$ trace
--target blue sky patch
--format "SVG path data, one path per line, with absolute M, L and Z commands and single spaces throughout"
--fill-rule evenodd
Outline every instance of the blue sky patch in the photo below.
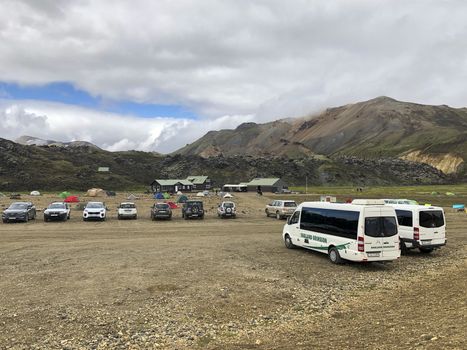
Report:
M 197 119 L 198 115 L 183 106 L 177 105 L 153 104 L 139 103 L 128 101 L 120 101 L 104 99 L 100 97 L 95 97 L 82 90 L 76 89 L 72 84 L 65 82 L 58 82 L 41 85 L 21 85 L 10 83 L 0 82 L 0 98 L 4 99 L 21 100 L 33 100 L 53 102 L 67 104 L 98 110 L 121 114 L 130 115 L 147 118 L 162 117 Z

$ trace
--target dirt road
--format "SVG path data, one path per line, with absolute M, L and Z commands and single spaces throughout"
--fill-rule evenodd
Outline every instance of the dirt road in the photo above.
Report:
M 247 194 L 236 197 L 240 216 L 234 220 L 220 220 L 215 215 L 216 199 L 205 199 L 208 215 L 205 221 L 185 221 L 177 211 L 173 221 L 149 221 L 150 197 L 136 201 L 141 212 L 138 221 L 116 221 L 116 205 L 124 196 L 106 200 L 113 215 L 105 222 L 82 222 L 79 211 L 73 210 L 70 222 L 44 223 L 41 218 L 26 224 L 0 224 L 0 348 L 25 349 L 161 349 L 268 349 L 357 348 L 378 349 L 445 348 L 460 349 L 466 346 L 466 240 L 467 215 L 447 211 L 448 246 L 427 256 L 414 252 L 390 264 L 331 264 L 325 255 L 299 249 L 290 251 L 284 247 L 280 235 L 284 222 L 264 217 L 263 208 L 269 198 Z M 47 196 L 35 200 L 39 208 L 54 198 Z M 1 199 L 0 206 L 10 201 Z

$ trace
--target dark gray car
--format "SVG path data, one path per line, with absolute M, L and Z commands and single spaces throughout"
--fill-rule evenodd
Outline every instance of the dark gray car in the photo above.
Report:
M 172 211 L 170 207 L 167 203 L 156 203 L 152 206 L 151 211 L 151 218 L 152 220 L 161 219 L 166 219 L 170 220 L 172 217 Z
M 13 202 L 2 214 L 2 221 L 5 223 L 13 221 L 14 222 L 20 221 L 27 222 L 36 218 L 36 209 L 32 202 Z

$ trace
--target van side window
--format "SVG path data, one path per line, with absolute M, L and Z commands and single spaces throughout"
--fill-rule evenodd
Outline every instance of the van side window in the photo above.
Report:
M 413 216 L 412 211 L 400 210 L 396 210 L 396 212 L 398 223 L 401 226 L 405 226 L 412 227 L 413 225 Z
M 304 230 L 313 231 L 326 234 L 348 238 L 357 239 L 358 223 L 360 212 L 329 209 L 319 208 L 302 208 L 302 214 L 300 228 Z
M 297 224 L 299 222 L 300 212 L 301 211 L 296 211 L 292 216 L 290 220 L 290 224 Z

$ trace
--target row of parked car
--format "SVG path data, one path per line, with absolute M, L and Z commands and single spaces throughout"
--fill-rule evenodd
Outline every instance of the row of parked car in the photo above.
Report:
M 35 220 L 37 216 L 37 210 L 33 203 L 29 202 L 13 202 L 2 214 L 2 223 Z M 62 202 L 52 202 L 43 212 L 44 222 L 56 220 L 57 221 L 64 221 L 70 219 L 70 208 L 69 204 Z M 107 213 L 109 209 L 104 202 L 88 202 L 84 208 L 82 214 L 83 221 L 96 220 L 105 221 L 107 217 Z M 182 207 L 182 218 L 187 219 L 204 219 L 205 213 L 203 202 L 199 200 L 187 200 Z M 165 219 L 171 220 L 173 214 L 171 206 L 167 203 L 163 202 L 155 202 L 151 208 L 150 216 L 152 220 Z M 124 202 L 119 204 L 117 211 L 117 217 L 119 220 L 124 219 L 138 219 L 138 210 L 136 204 L 132 202 Z M 236 218 L 236 206 L 234 202 L 229 201 L 225 201 L 218 205 L 217 212 L 219 218 Z

